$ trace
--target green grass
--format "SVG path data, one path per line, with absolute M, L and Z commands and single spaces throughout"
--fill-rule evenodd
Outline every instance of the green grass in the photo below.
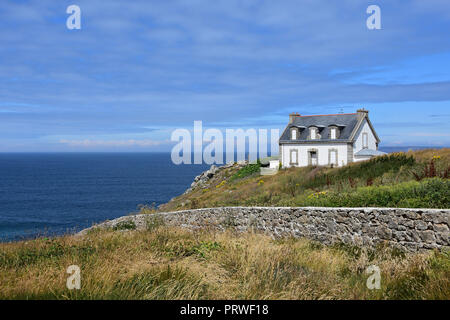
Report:
M 424 180 L 419 182 L 413 181 L 406 182 L 391 186 L 377 186 L 363 187 L 347 192 L 326 192 L 312 193 L 308 195 L 303 195 L 292 200 L 291 204 L 295 206 L 313 206 L 336 207 L 395 207 L 418 208 L 448 208 L 450 199 L 450 181 L 438 178 Z
M 240 169 L 232 176 L 231 175 L 230 181 L 236 180 L 237 179 L 241 179 L 246 177 L 251 176 L 257 173 L 259 173 L 260 169 L 261 166 L 259 162 L 255 164 L 249 164 Z
M 397 173 L 402 168 L 412 168 L 416 163 L 416 162 L 413 156 L 401 153 L 399 154 L 392 154 L 380 157 L 377 157 L 359 164 L 342 167 L 337 170 L 331 170 L 318 174 L 312 179 L 308 179 L 300 182 L 301 186 L 306 189 L 311 189 L 334 185 L 341 183 L 346 183 L 351 179 L 360 181 L 367 184 L 367 182 L 373 181 L 377 178 L 390 173 Z
M 0 299 L 211 299 L 437 299 L 448 300 L 450 296 L 450 257 L 448 251 L 410 254 L 397 251 L 381 245 L 374 249 L 367 249 L 341 244 L 327 246 L 304 239 L 284 238 L 275 240 L 266 235 L 253 233 L 216 232 L 198 229 L 195 233 L 180 229 L 160 226 L 150 231 L 120 232 L 106 229 L 83 237 L 68 236 L 47 240 L 39 240 L 0 244 Z M 81 290 L 70 290 L 66 289 L 67 267 L 73 264 L 81 267 Z M 381 270 L 381 290 L 369 290 L 366 286 L 367 276 L 364 271 L 371 265 L 377 265 Z

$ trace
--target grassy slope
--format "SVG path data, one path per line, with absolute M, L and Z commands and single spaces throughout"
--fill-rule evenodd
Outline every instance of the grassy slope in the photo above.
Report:
M 249 233 L 237 235 L 230 231 L 219 233 L 205 230 L 194 233 L 164 226 L 150 225 L 148 231 L 112 230 L 96 231 L 84 237 L 66 236 L 53 239 L 42 239 L 0 244 L 0 299 L 55 299 L 337 299 L 450 299 L 450 252 L 433 252 L 405 255 L 389 248 L 379 248 L 373 251 L 345 246 L 325 247 L 317 243 L 303 239 L 272 240 L 269 236 Z M 450 160 L 450 149 L 414 152 L 408 155 L 397 155 L 381 160 L 356 164 L 341 169 L 309 168 L 282 170 L 278 175 L 264 178 L 252 174 L 248 168 L 238 173 L 236 168 L 225 170 L 212 180 L 210 186 L 179 197 L 161 209 L 168 210 L 225 205 L 275 205 L 342 204 L 354 200 L 356 205 L 371 204 L 402 204 L 401 199 L 409 199 L 407 204 L 448 207 L 448 178 L 416 181 L 415 174 L 421 177 L 426 166 L 430 175 L 429 164 L 432 158 L 439 174 L 443 176 Z M 367 290 L 364 270 L 371 265 L 380 266 L 382 273 L 381 290 Z M 78 292 L 66 289 L 67 267 L 73 264 L 81 266 L 82 288 Z M 153 212 L 148 207 L 143 212 Z
M 229 169 L 212 179 L 210 185 L 205 189 L 199 188 L 186 195 L 179 196 L 169 203 L 161 207 L 161 211 L 177 210 L 192 208 L 228 206 L 344 206 L 356 207 L 363 206 L 406 207 L 421 207 L 450 208 L 450 183 L 447 176 L 450 165 L 450 148 L 440 150 L 425 150 L 406 153 L 402 153 L 376 158 L 368 162 L 355 163 L 343 168 L 293 168 L 280 171 L 277 175 L 262 177 L 255 173 L 239 178 L 238 174 L 247 169 L 245 168 L 237 173 L 235 168 Z M 430 171 L 431 161 L 435 167 L 436 175 L 442 177 L 432 179 L 422 178 L 426 170 Z M 429 171 L 428 176 L 434 176 Z
M 68 236 L 52 239 L 41 239 L 10 244 L 0 244 L 0 299 L 448 299 L 450 295 L 450 261 L 448 253 L 431 252 L 411 255 L 405 255 L 387 248 L 370 251 L 345 246 L 325 247 L 317 243 L 301 239 L 272 240 L 269 236 L 249 233 L 237 235 L 231 232 L 219 233 L 204 231 L 194 233 L 183 230 L 159 226 L 151 230 L 119 232 L 111 230 L 99 231 L 83 237 Z M 66 290 L 66 268 L 73 263 L 81 267 L 81 290 Z M 381 269 L 381 290 L 367 290 L 366 283 L 368 276 L 364 272 L 369 265 L 378 265 Z

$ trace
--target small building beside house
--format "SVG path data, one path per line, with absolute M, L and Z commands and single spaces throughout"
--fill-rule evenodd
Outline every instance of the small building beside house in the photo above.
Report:
M 297 113 L 293 113 L 289 115 L 289 122 L 279 140 L 279 152 L 281 164 L 285 168 L 295 166 L 295 167 L 316 166 L 343 166 L 353 162 L 368 160 L 373 157 L 387 154 L 378 150 L 380 140 L 369 118 L 369 111 L 360 108 L 356 113 L 323 115 L 303 116 Z

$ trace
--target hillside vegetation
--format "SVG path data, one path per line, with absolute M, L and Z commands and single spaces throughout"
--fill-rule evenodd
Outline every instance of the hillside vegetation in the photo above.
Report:
M 391 154 L 375 158 L 369 161 L 356 163 L 340 168 L 313 167 L 282 169 L 274 176 L 259 176 L 258 164 L 251 164 L 239 170 L 233 167 L 225 170 L 211 180 L 208 186 L 198 188 L 187 194 L 178 197 L 160 208 L 161 212 L 194 208 L 228 206 L 319 206 L 342 207 L 397 207 L 420 208 L 450 208 L 450 183 L 449 179 L 450 161 L 450 148 L 435 150 L 431 149 L 411 152 Z M 144 207 L 142 213 L 148 212 L 150 208 Z
M 0 245 L 0 299 L 440 299 L 447 300 L 450 296 L 450 261 L 448 252 L 432 252 L 413 254 L 406 254 L 384 247 L 368 250 L 342 245 L 326 247 L 308 240 L 290 238 L 275 240 L 265 235 L 252 233 L 238 234 L 230 231 L 218 233 L 206 230 L 194 232 L 159 225 L 144 231 L 127 231 L 99 230 L 82 237 L 68 236 L 51 239 L 44 238 Z M 78 265 L 81 271 L 81 290 L 66 289 L 67 269 L 69 265 Z M 377 265 L 381 270 L 381 290 L 369 290 L 366 285 L 369 276 L 365 272 L 370 265 Z

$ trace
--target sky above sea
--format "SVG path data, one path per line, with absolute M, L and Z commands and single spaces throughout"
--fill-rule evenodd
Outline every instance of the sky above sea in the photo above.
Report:
M 81 30 L 68 30 L 66 8 L 74 1 L 34 0 L 1 0 L 0 8 L 0 152 L 170 151 L 173 145 L 169 137 L 176 128 L 192 129 L 194 120 L 203 120 L 203 127 L 224 130 L 228 128 L 285 129 L 289 113 L 318 114 L 351 113 L 362 107 L 370 110 L 370 117 L 384 146 L 450 146 L 450 0 L 374 1 L 345 0 L 341 1 L 306 1 L 200 0 L 172 1 L 78 0 L 74 3 L 81 8 Z M 373 3 L 381 8 L 381 30 L 368 30 L 366 8 Z

